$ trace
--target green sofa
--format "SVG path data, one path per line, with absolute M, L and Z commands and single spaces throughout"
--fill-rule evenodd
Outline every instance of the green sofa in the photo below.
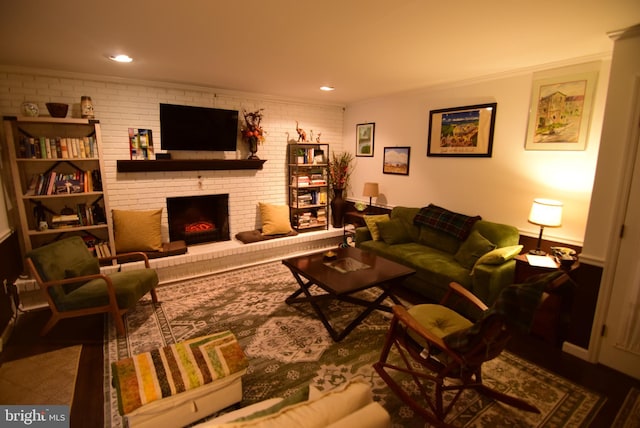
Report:
M 365 217 L 368 226 L 356 228 L 355 244 L 359 249 L 367 250 L 415 269 L 416 274 L 408 278 L 403 285 L 409 289 L 433 301 L 440 301 L 446 292 L 451 281 L 456 281 L 472 292 L 488 305 L 493 303 L 502 289 L 514 281 L 515 262 L 512 258 L 522 250 L 519 244 L 519 232 L 515 227 L 470 217 L 468 236 L 463 240 L 452 235 L 451 231 L 438 225 L 434 227 L 415 222 L 417 214 L 424 213 L 424 209 L 409 207 L 394 207 L 388 219 L 379 216 Z M 464 216 L 433 206 L 441 211 L 453 215 Z M 376 240 L 373 235 L 378 235 Z

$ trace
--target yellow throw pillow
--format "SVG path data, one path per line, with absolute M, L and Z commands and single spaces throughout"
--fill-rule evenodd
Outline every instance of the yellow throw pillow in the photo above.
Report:
M 289 217 L 289 205 L 274 205 L 260 202 L 259 205 L 260 213 L 262 221 L 262 234 L 266 235 L 287 234 L 292 230 Z
M 390 221 L 390 218 L 388 214 L 384 214 L 380 215 L 365 215 L 364 220 L 370 232 L 373 239 L 377 241 L 381 239 L 380 232 L 377 226 L 378 222 L 386 221 Z
M 155 210 L 144 210 L 140 211 L 136 210 L 129 211 L 123 210 L 112 210 L 114 228 L 116 253 L 121 253 L 135 251 L 160 251 L 162 247 L 161 222 L 162 208 Z
M 523 245 L 516 245 L 512 246 L 497 248 L 483 255 L 477 260 L 472 269 L 471 274 L 472 275 L 476 267 L 481 264 L 498 265 L 510 260 L 519 254 L 523 250 Z

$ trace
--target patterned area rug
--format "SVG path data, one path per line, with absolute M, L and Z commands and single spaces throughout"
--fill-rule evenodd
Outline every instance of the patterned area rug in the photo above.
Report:
M 331 389 L 355 377 L 363 377 L 371 383 L 375 397 L 391 414 L 394 427 L 425 427 L 425 423 L 390 391 L 371 366 L 378 359 L 389 323 L 390 314 L 375 311 L 343 341 L 334 343 L 308 304 L 287 305 L 283 301 L 298 287 L 291 273 L 280 263 L 271 263 L 164 286 L 157 291 L 162 304 L 155 308 L 150 299 L 141 301 L 126 317 L 127 336 L 118 339 L 110 318 L 105 330 L 105 415 L 105 426 L 122 427 L 124 422 L 118 413 L 115 392 L 110 384 L 110 363 L 119 359 L 190 338 L 225 330 L 233 331 L 249 358 L 250 367 L 243 379 L 243 406 L 269 398 L 291 396 L 311 383 L 322 390 Z M 499 357 L 486 364 L 484 372 L 485 381 L 492 386 L 533 403 L 543 412 L 539 415 L 519 411 L 470 392 L 460 400 L 449 420 L 452 425 L 462 427 L 500 426 L 523 427 L 562 426 L 586 427 L 604 402 L 604 398 L 504 351 Z M 335 301 L 326 305 L 331 321 L 338 326 L 348 324 L 363 308 Z

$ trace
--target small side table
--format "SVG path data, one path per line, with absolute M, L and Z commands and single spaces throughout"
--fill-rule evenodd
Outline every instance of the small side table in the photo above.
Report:
M 565 339 L 568 331 L 569 319 L 573 297 L 573 287 L 569 286 L 563 286 L 553 290 L 548 290 L 543 293 L 542 301 L 535 314 L 531 330 L 531 334 L 541 338 L 546 341 L 555 345 L 560 345 Z M 515 257 L 516 263 L 515 282 L 516 284 L 525 282 L 528 278 L 534 275 L 552 272 L 561 269 L 567 272 L 576 269 L 580 263 L 577 261 L 568 269 L 563 268 L 550 256 L 546 256 L 552 260 L 555 267 L 548 267 L 534 266 L 529 263 L 525 254 L 521 254 Z
M 366 226 L 366 224 L 364 220 L 364 215 L 366 215 L 366 211 L 349 211 L 345 213 L 344 218 L 345 223 L 348 223 L 353 224 L 357 227 L 361 227 Z

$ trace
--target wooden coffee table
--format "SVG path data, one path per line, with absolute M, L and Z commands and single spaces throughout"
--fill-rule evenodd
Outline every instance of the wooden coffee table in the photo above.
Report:
M 309 302 L 331 336 L 337 343 L 342 340 L 374 310 L 379 310 L 391 312 L 391 307 L 381 303 L 389 296 L 395 304 L 400 304 L 399 300 L 393 295 L 393 286 L 407 277 L 415 273 L 414 270 L 395 262 L 357 248 L 348 247 L 332 250 L 338 255 L 334 260 L 327 260 L 325 256 L 326 252 L 318 253 L 285 259 L 281 262 L 290 269 L 300 287 L 285 300 L 287 304 Z M 366 309 L 340 332 L 333 327 L 317 302 L 330 299 L 343 301 L 362 306 Z M 374 300 L 370 301 L 354 296 L 352 294 L 375 287 L 380 288 L 383 292 Z M 323 294 L 311 294 L 310 289 L 314 285 L 327 292 Z

